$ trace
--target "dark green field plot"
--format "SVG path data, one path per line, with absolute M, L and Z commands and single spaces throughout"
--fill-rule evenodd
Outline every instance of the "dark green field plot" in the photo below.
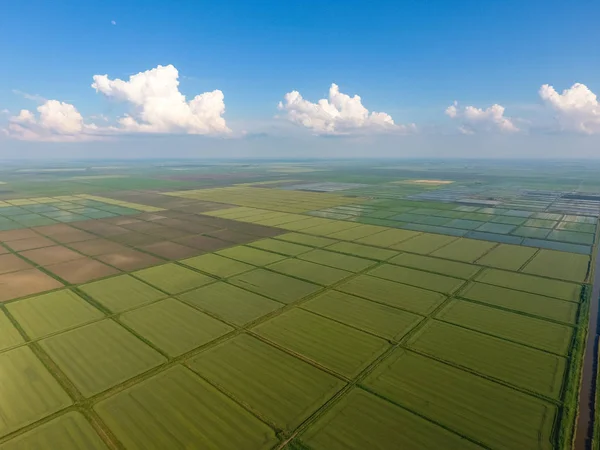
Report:
M 233 449 L 266 450 L 271 448 L 277 441 L 274 431 L 265 424 L 189 370 L 179 366 L 172 368 L 98 403 L 94 408 L 102 419 L 125 447 L 129 449 L 161 450 L 175 448 L 182 448 Z M 236 424 L 233 428 L 229 424 Z
M 254 266 L 215 254 L 206 254 L 179 261 L 183 264 L 189 266 L 217 277 L 226 278 L 245 272 L 254 268 Z
M 298 258 L 303 260 L 352 272 L 358 272 L 376 264 L 374 261 L 356 257 L 355 256 L 345 255 L 321 249 L 317 249 L 298 256 Z
M 398 252 L 386 249 L 359 244 L 351 242 L 337 242 L 325 248 L 327 250 L 336 252 L 379 261 L 386 260 L 398 254 Z
M 167 295 L 139 280 L 128 275 L 119 276 L 79 286 L 79 289 L 112 312 L 118 312 L 143 305 L 166 297 Z
M 556 399 L 560 397 L 562 384 L 566 369 L 566 362 L 564 358 L 460 327 L 433 320 L 429 322 L 411 337 L 407 345 L 414 349 L 442 360 L 468 369 L 489 377 L 506 382 L 515 386 Z
M 596 230 L 596 224 L 581 223 L 573 222 L 563 221 L 556 226 L 556 230 L 561 230 L 579 232 L 590 233 L 594 233 Z
M 528 219 L 524 224 L 524 226 L 531 227 L 542 228 L 546 228 L 551 229 L 555 227 L 558 221 L 552 220 L 539 219 L 535 219 L 531 218 L 533 219 Z
M 2 382 L 0 382 L 0 395 L 2 399 L 0 403 L 0 438 L 62 409 L 72 404 L 72 400 L 42 363 L 28 347 L 21 347 L 0 354 L 0 367 L 2 367 Z
M 171 357 L 178 356 L 215 339 L 234 329 L 219 321 L 175 299 L 166 299 L 138 309 L 122 314 L 119 319 L 123 324 L 132 329 L 140 336 L 151 343 Z
M 548 233 L 547 239 L 577 244 L 593 245 L 594 241 L 594 233 L 583 233 L 572 231 L 555 230 Z
M 274 239 L 267 239 L 263 240 L 259 240 L 247 245 L 264 250 L 289 256 L 296 256 L 307 252 L 312 250 L 314 248 L 307 246 L 293 243 Z
M 283 274 L 299 278 L 318 284 L 326 286 L 336 283 L 352 275 L 352 273 L 347 271 L 326 266 L 312 262 L 296 259 L 288 259 L 268 266 L 269 269 Z
M 575 324 L 577 320 L 577 314 L 580 306 L 577 303 L 539 295 L 481 283 L 471 283 L 465 289 L 461 291 L 460 296 L 467 299 L 499 307 L 540 317 L 568 323 Z
M 453 300 L 436 314 L 436 318 L 448 322 L 478 331 L 558 354 L 567 355 L 570 347 L 573 331 L 571 327 L 515 313 L 497 309 L 475 303 L 459 300 Z
M 321 287 L 311 283 L 287 276 L 261 269 L 257 269 L 252 271 L 239 275 L 230 279 L 229 282 L 233 284 L 256 293 L 284 303 L 291 303 L 318 291 Z
M 249 264 L 256 266 L 264 266 L 284 259 L 287 257 L 278 254 L 245 246 L 237 246 L 231 248 L 219 251 L 217 254 L 223 256 Z
M 453 228 L 457 228 L 467 230 L 473 230 L 478 228 L 485 223 L 484 222 L 475 220 L 458 219 L 454 219 L 444 224 L 444 226 Z
M 578 302 L 580 298 L 581 286 L 577 284 L 564 282 L 565 281 L 551 280 L 547 279 L 525 274 L 520 274 L 494 269 L 487 269 L 475 277 L 477 281 L 498 286 L 509 288 L 570 301 Z
M 556 278 L 576 282 L 584 282 L 586 279 L 590 262 L 589 256 L 585 255 L 547 250 L 542 250 L 524 267 L 523 272 L 552 278 Z
M 186 293 L 179 296 L 179 298 L 187 303 L 212 314 L 228 322 L 241 326 L 256 319 L 272 312 L 284 306 L 283 304 L 254 293 L 223 282 L 217 282 Z
M 495 243 L 464 238 L 452 242 L 449 244 L 431 253 L 432 256 L 456 260 L 471 263 L 478 259 L 498 244 Z
M 134 276 L 170 294 L 175 294 L 179 293 L 208 284 L 216 280 L 210 277 L 171 263 L 141 270 L 133 273 Z
M 485 232 L 503 234 L 508 234 L 516 228 L 514 225 L 505 224 L 501 224 L 489 222 L 478 227 L 476 230 L 481 232 Z
M 523 226 L 516 229 L 512 234 L 519 236 L 528 238 L 545 239 L 548 235 L 550 233 L 550 229 L 530 227 Z
M 380 303 L 424 315 L 428 314 L 447 298 L 440 293 L 390 281 L 388 280 L 366 275 L 359 275 L 359 276 L 337 287 L 336 290 L 365 298 Z
M 344 385 L 343 381 L 309 364 L 246 334 L 242 334 L 205 351 L 190 361 L 189 366 L 212 384 L 217 386 L 256 411 L 279 429 L 290 431 L 296 428 L 310 415 L 325 403 Z
M 112 320 L 104 320 L 99 322 L 84 326 L 40 341 L 40 345 L 49 355 L 85 397 L 97 394 L 146 371 L 164 362 L 165 358 Z
M 21 435 L 0 445 L 0 450 L 15 450 L 38 449 L 48 448 L 48 445 L 61 450 L 108 450 L 108 448 L 90 424 L 80 412 L 70 412 L 60 416 Z
M 500 244 L 475 262 L 479 264 L 503 269 L 516 271 L 536 253 L 537 249 L 507 244 Z
M 435 272 L 453 277 L 467 279 L 473 276 L 480 268 L 474 265 L 431 257 L 407 253 L 403 253 L 395 257 L 387 262 L 402 266 L 433 272 Z
M 422 234 L 400 243 L 391 246 L 391 248 L 402 251 L 412 252 L 410 253 L 428 254 L 458 239 L 457 237 L 438 234 L 433 234 L 425 233 L 427 234 Z
M 369 271 L 368 275 L 377 277 L 396 282 L 407 284 L 412 286 L 430 289 L 440 293 L 449 294 L 453 292 L 464 283 L 464 280 L 437 274 L 389 264 L 383 264 Z
M 293 309 L 252 329 L 258 334 L 282 346 L 340 374 L 349 377 L 353 377 L 366 367 L 389 347 L 388 342 L 384 340 L 303 310 Z
M 327 291 L 327 292 L 303 304 L 302 308 L 318 314 L 388 339 L 399 340 L 411 329 L 422 320 L 421 316 L 337 291 Z
M 308 246 L 317 247 L 324 247 L 332 244 L 336 242 L 334 239 L 309 235 L 298 233 L 287 233 L 276 237 L 276 239 Z
M 23 338 L 17 329 L 3 311 L 0 311 L 0 351 L 2 351 L 19 345 L 25 342 Z
M 56 292 L 42 295 L 10 303 L 6 306 L 10 313 L 17 321 L 30 338 L 34 339 L 42 337 L 99 319 L 105 315 L 68 289 Z
M 298 447 L 292 445 L 288 450 L 303 449 L 303 444 L 314 450 L 353 450 L 426 449 L 467 450 L 477 449 L 481 447 L 433 423 L 361 389 L 355 388 L 298 437 Z
M 552 449 L 552 428 L 558 408 L 553 404 L 429 358 L 399 349 L 394 354 L 380 364 L 365 380 L 365 385 L 380 395 L 424 417 L 434 421 L 460 434 L 481 443 L 487 447 L 510 450 L 519 449 Z

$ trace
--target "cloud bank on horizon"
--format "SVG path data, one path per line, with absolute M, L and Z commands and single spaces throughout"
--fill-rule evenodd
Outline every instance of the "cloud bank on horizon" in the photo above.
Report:
M 224 95 L 220 89 L 199 94 L 188 100 L 179 89 L 179 72 L 173 65 L 159 66 L 130 76 L 128 80 L 112 79 L 106 74 L 93 76 L 91 87 L 109 101 L 124 104 L 128 109 L 128 113 L 111 121 L 102 117 L 103 125 L 92 122 L 99 116 L 84 118 L 74 105 L 54 99 L 48 100 L 38 95 L 32 96 L 17 90 L 12 91 L 40 104 L 34 112 L 23 108 L 16 116 L 3 108 L 2 113 L 9 116 L 7 126 L 0 130 L 9 138 L 27 141 L 56 142 L 81 142 L 99 140 L 126 134 L 162 134 L 228 136 L 234 135 L 224 119 L 225 108 Z M 403 135 L 417 132 L 417 124 L 397 124 L 389 113 L 370 111 L 363 105 L 360 95 L 351 96 L 341 92 L 337 84 L 330 85 L 329 96 L 314 103 L 307 100 L 296 90 L 288 92 L 277 106 L 280 114 L 277 118 L 291 123 L 316 135 L 335 135 L 342 136 L 384 134 Z M 600 104 L 595 94 L 585 84 L 577 83 L 559 93 L 552 85 L 544 84 L 537 92 L 545 108 L 554 115 L 555 130 L 589 135 L 600 134 Z M 453 121 L 459 122 L 458 131 L 466 135 L 486 133 L 514 134 L 532 132 L 536 126 L 527 127 L 528 122 L 517 117 L 507 116 L 504 105 L 496 104 L 482 108 L 471 105 L 462 106 L 456 101 L 443 112 Z

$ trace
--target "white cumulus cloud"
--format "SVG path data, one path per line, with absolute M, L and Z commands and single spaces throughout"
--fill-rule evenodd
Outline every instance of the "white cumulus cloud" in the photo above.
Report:
M 472 134 L 483 131 L 490 132 L 514 133 L 519 131 L 513 119 L 504 116 L 505 109 L 502 105 L 495 104 L 485 109 L 477 108 L 473 106 L 467 106 L 461 109 L 456 101 L 445 110 L 445 114 L 451 118 L 459 120 L 462 122 L 458 130 L 465 134 Z
M 316 103 L 305 100 L 298 91 L 289 92 L 284 97 L 285 102 L 279 102 L 278 109 L 286 113 L 286 118 L 291 122 L 310 129 L 317 134 L 324 134 L 337 135 L 363 133 L 392 132 L 403 132 L 416 131 L 415 124 L 405 125 L 395 124 L 391 116 L 383 112 L 370 112 L 364 107 L 360 96 L 356 95 L 352 97 L 339 91 L 339 87 L 333 83 L 329 90 L 329 99 L 321 99 Z
M 8 136 L 16 139 L 32 141 L 65 142 L 93 140 L 98 139 L 97 128 L 94 124 L 86 124 L 81 114 L 73 105 L 55 100 L 48 100 L 37 108 L 37 114 L 28 110 L 21 110 L 19 114 L 10 118 L 8 126 L 5 132 Z
M 119 119 L 120 129 L 127 132 L 205 134 L 218 134 L 230 132 L 222 115 L 225 111 L 224 96 L 220 89 L 198 95 L 188 101 L 184 95 L 179 91 L 179 71 L 172 65 L 164 66 L 160 65 L 153 69 L 130 76 L 128 81 L 118 79 L 110 80 L 107 75 L 94 75 L 92 87 L 98 92 L 112 99 L 130 104 L 133 108 L 132 114 Z
M 539 94 L 543 101 L 555 112 L 557 121 L 563 130 L 590 134 L 600 133 L 600 104 L 596 95 L 585 85 L 580 83 L 576 83 L 570 88 L 564 89 L 562 93 L 558 93 L 553 87 L 547 84 L 540 87 Z

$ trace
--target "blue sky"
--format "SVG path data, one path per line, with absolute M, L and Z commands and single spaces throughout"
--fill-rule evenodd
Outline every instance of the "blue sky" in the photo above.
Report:
M 547 82 L 560 92 L 576 83 L 583 83 L 591 92 L 600 93 L 600 53 L 595 49 L 600 41 L 600 3 L 596 1 L 459 1 L 425 0 L 365 2 L 353 1 L 240 1 L 218 2 L 186 1 L 105 1 L 101 2 L 21 0 L 16 2 L 3 2 L 0 18 L 0 110 L 9 110 L 0 119 L 0 127 L 23 108 L 34 112 L 39 103 L 28 99 L 14 90 L 74 105 L 85 119 L 97 115 L 118 116 L 130 111 L 131 105 L 112 101 L 91 89 L 92 75 L 107 74 L 109 78 L 127 80 L 130 75 L 171 64 L 179 70 L 180 91 L 188 97 L 218 89 L 224 93 L 225 118 L 230 129 L 269 134 L 278 103 L 290 91 L 297 90 L 310 103 L 327 97 L 331 83 L 338 83 L 341 93 L 361 95 L 363 105 L 370 111 L 384 111 L 400 124 L 415 123 L 421 133 L 449 132 L 460 127 L 470 132 L 498 131 L 481 120 L 472 123 L 460 107 L 471 105 L 484 110 L 494 104 L 502 105 L 518 130 L 532 134 L 552 126 L 551 116 L 561 113 L 568 132 L 573 132 L 572 117 L 565 117 L 562 110 L 544 108 L 537 90 Z M 296 122 L 286 138 L 305 131 L 315 140 L 315 128 L 307 130 Z M 13 139 L 0 138 L 0 155 L 16 147 Z M 443 112 L 456 99 L 459 103 L 459 113 L 453 119 Z M 597 139 L 595 109 L 588 118 L 594 131 L 588 139 Z

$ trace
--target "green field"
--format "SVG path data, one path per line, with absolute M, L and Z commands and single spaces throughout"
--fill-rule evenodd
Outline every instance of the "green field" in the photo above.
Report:
M 2 163 L 0 176 L 0 449 L 128 450 L 132 449 L 297 450 L 495 449 L 580 450 L 572 445 L 576 424 L 588 414 L 589 402 L 578 404 L 580 383 L 592 381 L 583 364 L 597 249 L 595 242 L 600 205 L 599 165 L 578 162 L 447 160 L 215 161 L 157 160 L 108 162 Z

